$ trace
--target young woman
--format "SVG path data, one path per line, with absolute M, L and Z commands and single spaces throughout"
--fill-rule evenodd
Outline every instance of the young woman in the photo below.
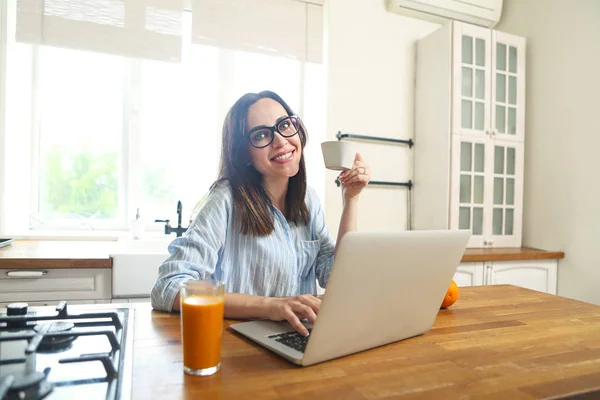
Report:
M 321 301 L 316 296 L 316 279 L 325 288 L 333 263 L 335 246 L 326 226 L 324 214 L 314 190 L 306 186 L 306 173 L 303 151 L 307 141 L 307 132 L 302 122 L 278 95 L 268 90 L 257 94 L 249 93 L 241 97 L 231 108 L 224 122 L 219 180 L 214 183 L 204 204 L 185 234 L 173 241 L 169 247 L 170 256 L 159 268 L 158 278 L 152 290 L 151 299 L 154 308 L 167 311 L 179 310 L 179 284 L 191 279 L 216 279 L 225 282 L 225 316 L 229 318 L 268 318 L 275 321 L 286 320 L 301 334 L 309 335 L 299 319 L 305 318 L 314 323 Z M 337 240 L 338 244 L 345 233 L 356 230 L 358 197 L 370 178 L 369 168 L 357 153 L 352 169 L 340 173 L 344 205 Z

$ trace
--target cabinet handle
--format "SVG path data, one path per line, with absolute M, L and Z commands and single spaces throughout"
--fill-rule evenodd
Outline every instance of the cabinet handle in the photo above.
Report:
M 49 272 L 47 271 L 38 271 L 27 270 L 23 271 L 10 271 L 6 272 L 6 275 L 10 277 L 23 278 L 32 278 L 41 277 L 47 274 Z

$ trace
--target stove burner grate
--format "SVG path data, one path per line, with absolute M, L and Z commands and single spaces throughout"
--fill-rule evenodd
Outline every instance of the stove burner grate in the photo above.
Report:
M 47 334 L 62 332 L 68 332 L 74 327 L 74 323 L 63 321 L 58 321 L 52 323 L 38 346 L 37 351 L 41 353 L 50 353 L 63 351 L 71 347 L 71 343 L 76 339 L 76 335 L 68 336 L 52 336 Z M 34 326 L 34 332 L 41 332 L 45 324 L 38 324 Z
M 20 371 L 6 376 L 0 377 L 0 399 L 13 400 L 35 400 L 42 399 L 50 393 L 53 389 L 53 384 L 48 382 L 46 378 L 48 374 L 38 371 L 28 372 Z

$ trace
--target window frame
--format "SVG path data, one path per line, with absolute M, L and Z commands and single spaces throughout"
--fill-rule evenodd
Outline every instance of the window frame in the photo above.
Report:
M 21 209 L 17 211 L 19 224 L 6 225 L 5 221 L 7 198 L 6 187 L 5 148 L 6 137 L 5 100 L 0 102 L 0 170 L 0 234 L 11 233 L 14 237 L 41 236 L 73 236 L 106 237 L 108 232 L 110 236 L 121 236 L 130 229 L 130 222 L 134 217 L 143 195 L 142 181 L 141 145 L 142 137 L 140 108 L 143 90 L 142 73 L 143 60 L 127 58 L 124 64 L 124 83 L 122 104 L 123 108 L 119 170 L 118 206 L 119 210 L 115 219 L 107 220 L 75 221 L 67 218 L 53 220 L 42 227 L 31 224 L 39 210 L 40 191 L 41 135 L 42 101 L 40 91 L 40 45 L 30 45 L 32 76 L 30 99 L 26 99 L 31 105 L 30 124 L 30 149 L 23 148 L 23 156 L 30 157 L 29 170 L 19 179 L 26 178 L 30 192 Z M 295 110 L 302 118 L 308 110 L 312 119 L 314 114 L 321 126 L 312 128 L 319 134 L 311 134 L 311 141 L 325 140 L 325 125 L 324 120 L 325 110 L 316 109 L 322 105 L 306 104 L 307 94 L 314 93 L 314 88 L 308 86 L 307 79 L 310 81 L 315 74 L 313 65 L 302 60 L 296 60 L 299 64 L 298 84 L 299 88 L 299 103 Z M 6 95 L 6 75 L 8 40 L 8 8 L 6 2 L 0 2 L 0 85 L 0 100 Z M 162 216 L 146 215 L 146 231 L 158 233 L 164 229 L 163 225 L 152 221 Z M 324 188 L 325 172 L 319 175 L 319 181 L 315 187 L 324 207 Z M 223 64 L 230 58 L 224 52 L 225 57 L 219 57 L 219 69 L 227 71 L 229 75 L 233 73 L 230 68 L 223 68 Z M 321 63 L 317 81 L 324 78 L 319 87 L 326 82 L 326 71 Z M 226 74 L 219 74 L 220 85 L 227 83 L 231 77 Z M 313 144 L 310 151 L 319 153 L 311 156 L 313 160 L 320 157 L 318 145 Z M 232 104 L 224 104 L 225 98 L 218 98 L 219 107 L 228 108 Z M 186 35 L 183 39 L 191 42 L 191 35 Z M 167 217 L 174 213 L 175 203 L 171 214 L 168 209 Z M 226 52 L 231 51 L 227 49 L 219 49 Z M 190 211 L 194 205 L 189 204 Z

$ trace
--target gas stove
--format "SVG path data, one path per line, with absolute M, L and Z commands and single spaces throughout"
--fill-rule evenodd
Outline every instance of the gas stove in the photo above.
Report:
M 15 303 L 8 305 L 6 313 L 0 313 L 0 400 L 59 399 L 79 399 L 126 400 L 131 397 L 133 336 L 133 309 L 119 308 L 102 311 L 68 312 L 67 303 L 63 301 L 54 309 L 50 307 L 38 307 L 29 311 L 27 303 Z M 78 306 L 70 306 L 76 311 Z

